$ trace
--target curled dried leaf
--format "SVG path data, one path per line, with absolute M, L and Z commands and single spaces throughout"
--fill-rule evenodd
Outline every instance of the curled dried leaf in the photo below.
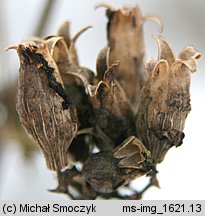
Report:
M 78 130 L 78 120 L 76 110 L 70 98 L 65 91 L 62 80 L 57 67 L 47 48 L 46 44 L 36 45 L 36 46 L 24 43 L 16 47 L 20 60 L 20 67 L 18 84 L 17 105 L 17 110 L 22 124 L 26 130 L 34 139 L 38 144 L 43 152 L 49 169 L 58 171 L 70 165 L 72 160 L 67 153 L 67 150 Z

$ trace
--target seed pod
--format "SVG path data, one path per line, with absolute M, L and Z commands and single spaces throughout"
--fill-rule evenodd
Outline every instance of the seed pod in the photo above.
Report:
M 190 95 L 189 91 L 190 85 L 191 72 L 196 71 L 196 65 L 195 60 L 200 58 L 201 54 L 196 51 L 193 47 L 187 47 L 181 52 L 179 56 L 182 59 L 176 60 L 175 59 L 172 48 L 169 44 L 163 37 L 159 36 L 160 37 L 155 37 L 158 43 L 159 49 L 159 56 L 156 64 L 142 90 L 139 107 L 136 116 L 136 123 L 137 133 L 139 137 L 148 149 L 151 151 L 152 157 L 155 163 L 160 163 L 171 146 L 180 146 L 184 137 L 183 131 L 186 118 L 191 109 L 190 100 Z
M 86 93 L 86 88 L 88 84 L 93 82 L 94 77 L 94 73 L 90 70 L 89 69 L 78 66 L 75 62 L 73 62 L 71 57 L 72 55 L 65 42 L 63 38 L 57 37 L 52 37 L 45 41 L 46 45 L 47 43 L 49 48 L 50 53 L 58 67 L 59 70 L 67 93 L 68 93 L 76 107 L 81 128 L 91 127 L 90 126 L 88 117 L 91 116 L 91 106 L 89 102 L 88 96 Z
M 89 85 L 88 89 L 90 96 L 95 117 L 95 135 L 96 143 L 100 149 L 104 150 L 109 150 L 113 149 L 116 145 L 120 143 L 124 140 L 129 136 L 135 133 L 134 115 L 130 105 L 124 91 L 117 80 L 115 78 L 115 71 L 118 64 L 116 61 L 113 65 L 109 66 L 104 74 L 104 78 L 97 85 L 93 86 Z M 102 60 L 106 58 L 98 58 L 98 60 Z M 100 65 L 98 61 L 97 65 Z
M 86 68 L 79 66 L 77 62 L 77 55 L 74 46 L 74 42 L 80 34 L 86 30 L 87 28 L 82 29 L 74 38 L 76 39 L 71 39 L 69 44 L 66 44 L 64 39 L 60 37 L 50 37 L 44 42 L 48 45 L 50 53 L 58 67 L 60 73 L 65 87 L 66 92 L 68 93 L 72 101 L 76 108 L 79 121 L 79 130 L 84 130 L 92 127 L 91 123 L 92 113 L 91 102 L 90 104 L 89 98 L 86 92 L 86 87 L 88 83 L 92 83 L 94 77 L 94 73 L 90 70 Z M 81 134 L 76 137 L 73 141 L 69 149 L 69 153 L 71 153 L 74 157 L 75 161 L 83 161 L 87 158 L 89 151 L 89 145 L 87 141 L 86 142 L 88 134 Z M 68 45 L 72 46 L 73 48 L 69 47 Z
M 110 63 L 114 62 L 115 60 L 119 60 L 119 65 L 116 71 L 116 78 L 120 83 L 131 103 L 135 108 L 138 103 L 139 98 L 141 89 L 146 79 L 146 74 L 144 71 L 144 54 L 145 50 L 144 46 L 143 23 L 147 20 L 152 20 L 156 22 L 161 26 L 162 25 L 160 19 L 154 16 L 144 17 L 143 16 L 138 6 L 129 9 L 125 8 L 121 10 L 114 10 L 108 6 L 107 13 L 108 20 L 107 29 L 108 45 L 110 48 Z
M 102 193 L 110 193 L 116 190 L 116 189 L 124 184 L 128 184 L 130 181 L 147 173 L 152 169 L 152 162 L 151 158 L 150 153 L 139 140 L 135 136 L 131 136 L 124 141 L 121 145 L 112 151 L 106 152 L 102 152 L 95 154 L 91 155 L 85 163 L 83 169 L 83 175 L 88 183 L 92 186 L 95 191 Z
M 17 110 L 22 124 L 26 130 L 34 139 L 38 144 L 43 152 L 49 169 L 58 171 L 71 164 L 71 159 L 67 153 L 67 150 L 78 130 L 78 120 L 75 107 L 70 98 L 65 92 L 60 74 L 54 61 L 49 52 L 47 45 L 43 43 L 34 44 L 24 43 L 12 48 L 17 50 L 20 60 L 20 67 L 18 84 L 17 105 Z

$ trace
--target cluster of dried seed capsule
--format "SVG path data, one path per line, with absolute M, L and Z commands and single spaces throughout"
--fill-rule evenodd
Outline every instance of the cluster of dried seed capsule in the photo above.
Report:
M 55 191 L 66 193 L 71 196 L 68 186 L 73 187 L 78 193 L 77 197 L 71 198 L 88 199 L 93 199 L 100 195 L 106 197 L 131 198 L 135 199 L 140 198 L 139 193 L 134 194 L 129 197 L 118 194 L 118 188 L 124 185 L 129 188 L 129 183 L 134 179 L 146 174 L 152 175 L 151 184 L 157 185 L 155 166 L 163 160 L 166 153 L 173 146 L 180 146 L 184 137 L 183 131 L 185 120 L 191 108 L 190 103 L 190 77 L 192 72 L 196 71 L 196 59 L 200 58 L 200 53 L 190 46 L 183 49 L 179 55 L 179 59 L 175 59 L 172 48 L 163 36 L 155 36 L 159 49 L 158 59 L 144 63 L 144 47 L 143 24 L 145 20 L 153 20 L 160 24 L 159 17 L 143 17 L 138 7 L 119 10 L 107 9 L 108 22 L 107 27 L 107 34 L 108 44 L 98 55 L 96 67 L 96 73 L 79 65 L 75 47 L 75 40 L 88 28 L 84 29 L 71 39 L 69 33 L 68 23 L 64 23 L 60 28 L 57 36 L 51 36 L 43 39 L 35 38 L 31 41 L 24 42 L 17 46 L 9 47 L 17 50 L 20 60 L 20 65 L 17 100 L 17 110 L 22 124 L 28 133 L 39 145 L 45 157 L 48 168 L 58 173 L 59 185 Z M 82 164 L 82 169 L 76 169 L 75 165 L 79 162 Z M 99 152 L 93 153 L 96 146 Z

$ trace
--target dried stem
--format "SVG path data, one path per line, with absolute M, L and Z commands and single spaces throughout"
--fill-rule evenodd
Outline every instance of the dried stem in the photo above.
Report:
M 5 22 L 6 13 L 4 1 L 0 1 L 0 72 L 1 76 L 0 85 L 0 91 L 3 89 L 1 88 L 5 86 L 6 77 L 8 76 L 8 59 L 4 52 L 3 53 L 4 48 L 7 43 L 6 38 L 7 40 L 7 26 Z
M 53 11 L 53 10 L 59 2 L 60 1 L 51 0 L 47 0 L 47 2 L 46 2 L 40 17 L 39 20 L 36 30 L 34 31 L 34 35 L 38 36 L 42 36 L 45 30 L 45 28 L 48 24 L 49 23 L 49 19 Z

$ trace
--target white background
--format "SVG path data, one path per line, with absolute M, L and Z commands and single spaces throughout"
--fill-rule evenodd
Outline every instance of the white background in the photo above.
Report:
M 161 189 L 153 188 L 149 189 L 144 196 L 144 199 L 205 199 L 205 143 L 204 139 L 205 129 L 205 63 L 203 57 L 198 63 L 198 72 L 192 75 L 191 94 L 192 110 L 187 119 L 185 130 L 185 138 L 182 146 L 176 149 L 174 148 L 169 151 L 163 163 L 158 166 L 160 183 Z M 205 48 L 205 2 L 202 0 L 137 0 L 113 0 L 109 1 L 103 0 L 116 7 L 139 4 L 144 15 L 151 14 L 160 16 L 164 23 L 164 30 L 163 35 L 169 40 L 173 47 L 176 54 L 187 45 L 194 45 L 203 55 Z M 33 200 L 40 199 L 66 199 L 65 195 L 58 195 L 50 194 L 47 190 L 56 187 L 55 175 L 47 170 L 42 154 L 36 154 L 33 160 L 29 163 L 25 162 L 19 145 L 9 142 L 3 149 L 0 160 L 0 199 L 28 199 Z M 94 6 L 101 1 L 95 0 L 59 0 L 48 27 L 43 34 L 55 34 L 60 24 L 65 20 L 69 20 L 72 22 L 71 33 L 73 35 L 82 28 L 88 25 L 94 26 L 81 36 L 77 43 L 77 46 L 81 64 L 95 70 L 95 63 L 97 54 L 106 44 L 106 34 L 105 29 L 106 25 L 105 10 L 103 9 L 94 10 Z M 5 42 L 1 46 L 5 47 L 9 45 L 17 44 L 32 34 L 36 26 L 42 7 L 45 1 L 41 0 L 1 0 L 1 20 L 2 18 L 2 12 L 6 14 L 3 21 L 5 27 L 1 35 L 7 35 Z M 15 52 L 2 53 L 1 65 L 5 63 L 3 59 L 9 58 L 9 65 L 7 65 L 7 72 L 0 71 L 0 87 L 9 80 L 14 80 L 18 74 L 13 72 L 19 67 L 18 59 Z M 158 34 L 158 27 L 152 23 L 145 24 L 146 57 L 157 56 L 157 47 L 155 42 L 151 37 L 152 34 Z M 136 181 L 135 186 L 137 185 L 138 181 Z

